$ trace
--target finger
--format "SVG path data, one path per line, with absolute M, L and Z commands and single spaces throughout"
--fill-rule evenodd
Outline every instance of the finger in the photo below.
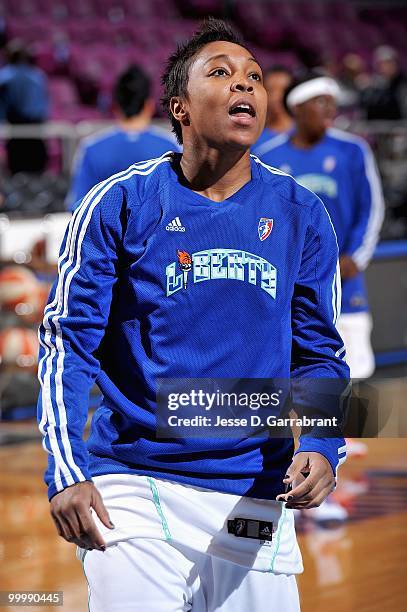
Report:
M 320 506 L 323 502 L 330 494 L 333 490 L 329 487 L 323 489 L 320 493 L 313 498 L 309 500 L 299 501 L 298 502 L 294 501 L 286 504 L 286 508 L 293 509 L 299 509 L 304 510 L 314 508 Z
M 332 492 L 333 489 L 328 489 L 324 490 L 309 504 L 309 508 L 317 507 L 321 505 L 329 496 Z
M 290 495 L 295 499 L 299 499 L 304 496 L 309 494 L 315 487 L 320 480 L 324 485 L 328 485 L 334 477 L 329 476 L 329 480 L 327 480 L 327 473 L 325 465 L 318 463 L 314 463 L 310 467 L 309 475 L 304 480 L 304 481 L 291 490 Z
M 326 495 L 320 495 L 316 498 L 314 500 L 310 501 L 301 508 L 305 510 L 306 510 L 318 507 L 320 506 L 329 494 L 329 492 L 328 491 Z
M 311 479 L 310 484 L 307 492 L 302 495 L 299 491 L 301 490 L 299 486 L 291 492 L 296 502 L 305 501 L 309 501 L 313 499 L 318 495 L 325 489 L 332 490 L 333 486 L 333 483 L 330 478 L 325 477 L 313 482 Z
M 292 495 L 293 485 L 296 486 L 299 484 L 299 479 L 302 483 L 304 479 L 305 478 L 300 475 L 296 476 L 296 477 L 292 484 L 290 483 L 287 485 L 286 483 L 286 488 L 284 493 L 277 495 L 276 500 L 286 502 L 292 499 Z
M 285 485 L 286 489 L 284 493 L 280 494 L 276 497 L 277 501 L 281 501 L 286 502 L 290 497 L 292 492 L 293 486 L 297 485 L 298 481 L 303 482 L 305 477 L 302 473 L 309 470 L 308 463 L 308 456 L 304 453 L 300 453 L 294 456 L 292 463 L 288 469 L 283 481 Z
M 308 456 L 304 453 L 300 453 L 295 455 L 291 464 L 287 470 L 286 474 L 283 480 L 283 482 L 287 484 L 293 481 L 300 473 L 308 468 Z
M 277 501 L 287 502 L 292 499 L 292 497 L 291 493 L 293 489 L 293 487 L 290 482 L 290 485 L 286 485 L 286 489 L 284 493 L 283 494 L 279 494 L 276 498 Z M 293 482 L 293 486 L 297 486 L 299 480 L 301 479 L 300 483 L 301 482 L 303 482 L 304 478 L 301 474 L 297 476 Z
M 319 479 L 306 495 L 299 496 L 295 496 L 287 502 L 289 506 L 302 507 L 302 504 L 306 504 L 310 506 L 307 507 L 313 507 L 309 504 L 314 504 L 316 500 L 320 498 L 320 497 L 325 498 L 334 490 L 335 486 L 335 481 L 329 477 L 326 477 Z
M 77 539 L 82 543 L 78 544 L 80 543 L 76 543 L 83 548 L 90 550 L 97 549 L 101 549 L 97 546 L 95 544 L 91 537 L 90 537 L 86 531 L 86 521 L 83 521 L 80 512 L 77 512 L 77 518 L 79 526 L 79 534 Z
M 81 534 L 81 529 L 77 514 L 74 507 L 68 511 L 64 511 L 64 518 L 66 522 L 69 526 L 69 530 L 72 537 L 79 538 Z
M 87 550 L 94 550 L 95 548 L 92 543 L 90 539 L 88 538 L 86 534 L 82 534 L 79 538 L 76 538 L 72 540 L 76 545 Z
M 87 538 L 92 548 L 96 548 L 99 550 L 105 550 L 106 544 L 95 523 L 93 519 L 91 514 L 90 509 L 84 509 L 78 513 L 78 519 L 80 523 L 81 531 L 81 538 Z
M 304 499 L 309 499 L 312 495 L 315 488 L 318 484 L 319 480 L 314 477 L 310 476 L 297 486 L 293 488 L 288 499 L 289 502 L 291 500 L 300 501 Z
M 294 490 L 297 487 L 304 482 L 305 479 L 309 477 L 309 472 L 305 472 L 303 469 L 295 478 L 292 482 L 290 491 Z
M 52 518 L 56 527 L 58 534 L 60 537 L 65 538 L 65 535 L 62 526 L 60 522 L 56 516 L 52 515 Z
M 289 507 L 294 507 L 297 503 L 299 507 L 301 504 L 308 503 L 309 499 L 312 499 L 311 494 L 311 490 L 309 494 L 309 495 L 304 496 L 299 499 L 298 499 L 292 495 L 292 493 L 277 496 L 277 501 L 281 501 L 286 503 L 288 508 Z
M 300 500 L 290 500 L 286 505 L 287 508 L 296 509 L 305 509 L 311 507 L 322 492 L 315 497 L 312 497 L 305 499 L 304 498 Z M 327 495 L 329 490 L 330 489 L 326 489 Z
M 70 526 L 63 515 L 59 514 L 55 519 L 58 523 L 60 527 L 62 534 L 62 536 L 66 541 L 71 542 L 74 537 L 75 537 L 71 532 Z
M 308 503 L 310 502 L 297 502 L 299 503 L 294 502 L 290 502 L 285 505 L 286 509 L 299 510 L 304 510 L 308 509 Z
M 95 487 L 94 495 L 92 501 L 92 506 L 96 513 L 98 517 L 104 525 L 110 529 L 115 528 L 110 518 L 107 510 L 104 504 L 102 497 Z

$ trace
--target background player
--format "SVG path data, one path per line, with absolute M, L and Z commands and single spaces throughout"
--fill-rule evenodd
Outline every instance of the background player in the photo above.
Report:
M 72 180 L 72 186 L 67 198 L 67 203 L 70 209 L 74 209 L 79 203 L 81 198 L 96 184 L 119 171 L 127 168 L 130 164 L 157 157 L 169 150 L 179 150 L 174 140 L 166 130 L 150 125 L 154 112 L 155 104 L 151 94 L 151 83 L 149 78 L 142 68 L 136 65 L 131 65 L 119 78 L 115 86 L 113 95 L 114 101 L 114 110 L 118 120 L 117 126 L 98 135 L 86 138 L 82 143 L 76 157 Z
M 367 143 L 361 138 L 331 127 L 336 111 L 336 99 L 339 93 L 339 89 L 334 79 L 312 75 L 302 81 L 296 82 L 286 92 L 286 104 L 295 119 L 295 133 L 281 135 L 264 144 L 261 149 L 261 159 L 266 163 L 281 169 L 295 177 L 298 182 L 312 190 L 322 199 L 332 220 L 338 238 L 342 284 L 342 312 L 337 324 L 345 343 L 352 378 L 367 378 L 374 372 L 374 357 L 370 342 L 372 323 L 369 309 L 363 272 L 372 257 L 382 223 L 384 206 L 380 180 L 372 153 Z
M 334 326 L 340 309 L 337 269 L 338 252 L 333 228 L 319 199 L 288 176 L 266 167 L 248 153 L 265 125 L 266 95 L 258 62 L 223 22 L 211 21 L 171 56 L 164 77 L 164 102 L 184 151 L 135 165 L 94 187 L 74 214 L 62 246 L 58 281 L 53 288 L 40 332 L 41 342 L 39 418 L 50 463 L 46 474 L 53 517 L 60 536 L 79 545 L 90 589 L 91 611 L 244 610 L 299 610 L 295 576 L 302 568 L 291 509 L 318 506 L 334 487 L 336 468 L 345 458 L 344 439 L 302 437 L 295 457 L 292 439 L 261 437 L 211 437 L 164 439 L 156 437 L 156 379 L 189 377 L 334 378 L 347 384 L 348 369 L 343 359 L 343 343 Z M 104 398 L 94 417 L 88 445 L 81 439 L 87 415 L 89 389 L 96 378 Z M 229 522 L 249 519 L 268 532 L 269 538 L 244 539 L 229 532 Z M 185 231 L 170 231 L 171 222 L 178 217 Z M 306 398 L 297 397 L 299 409 L 308 410 Z M 285 484 L 294 488 L 283 494 Z
M 264 86 L 268 94 L 266 122 L 265 127 L 262 133 L 252 149 L 253 153 L 257 155 L 261 155 L 261 148 L 262 144 L 279 134 L 288 131 L 293 125 L 293 121 L 292 117 L 287 111 L 284 104 L 284 96 L 285 92 L 292 82 L 293 78 L 292 73 L 288 69 L 283 66 L 276 65 L 268 69 L 264 75 Z
M 48 118 L 49 108 L 48 82 L 46 74 L 33 63 L 33 59 L 27 47 L 19 40 L 14 40 L 9 43 L 6 48 L 7 63 L 0 67 L 0 122 L 5 121 L 13 125 L 43 125 Z M 37 138 L 11 138 L 7 143 L 7 154 L 8 168 L 11 174 L 22 172 L 39 173 L 45 170 L 48 158 L 45 142 Z

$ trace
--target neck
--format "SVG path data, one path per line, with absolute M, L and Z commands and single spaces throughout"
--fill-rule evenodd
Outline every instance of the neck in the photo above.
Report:
M 251 179 L 251 170 L 249 150 L 231 150 L 227 152 L 212 148 L 201 143 L 184 143 L 184 149 L 180 164 L 183 176 L 182 180 L 190 189 L 216 202 L 222 201 L 233 195 Z
M 297 125 L 295 134 L 292 136 L 291 141 L 297 147 L 305 149 L 310 148 L 322 140 L 325 135 L 325 131 L 316 133 L 311 131 L 307 129 L 303 126 Z
M 275 116 L 272 116 L 267 119 L 266 127 L 273 131 L 280 132 L 284 132 L 290 129 L 293 123 L 293 121 L 289 115 L 279 115 Z
M 141 114 L 128 118 L 120 117 L 118 122 L 120 127 L 125 131 L 141 131 L 149 125 L 150 121 L 150 117 L 145 115 L 142 112 Z

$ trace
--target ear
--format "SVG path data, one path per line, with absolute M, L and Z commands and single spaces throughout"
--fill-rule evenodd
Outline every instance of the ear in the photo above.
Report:
M 154 115 L 155 109 L 156 103 L 155 105 L 155 100 L 152 98 L 148 98 L 145 102 L 143 110 L 149 117 L 152 117 Z
M 113 102 L 112 107 L 112 112 L 115 118 L 121 120 L 125 118 L 124 114 L 123 113 L 117 103 Z
M 178 97 L 172 97 L 170 101 L 170 110 L 175 119 L 185 126 L 190 125 L 189 114 L 186 102 L 184 98 Z

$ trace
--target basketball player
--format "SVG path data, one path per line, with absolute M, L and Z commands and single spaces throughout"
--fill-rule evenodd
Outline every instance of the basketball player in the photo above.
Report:
M 114 111 L 117 118 L 117 125 L 96 135 L 84 139 L 80 146 L 75 159 L 71 189 L 67 198 L 67 205 L 71 211 L 79 205 L 80 201 L 93 186 L 112 175 L 127 168 L 130 164 L 157 157 L 170 150 L 179 150 L 174 140 L 166 130 L 151 125 L 151 120 L 154 114 L 155 104 L 151 96 L 151 83 L 149 78 L 142 68 L 136 65 L 131 65 L 118 79 L 113 92 L 114 104 Z
M 372 257 L 382 223 L 384 206 L 380 180 L 372 153 L 367 143 L 359 137 L 331 127 L 336 111 L 336 100 L 340 91 L 334 79 L 313 74 L 306 78 L 293 84 L 286 92 L 286 104 L 295 119 L 295 131 L 291 134 L 281 135 L 264 144 L 259 154 L 263 162 L 281 169 L 295 177 L 299 183 L 315 192 L 324 203 L 332 220 L 338 238 L 342 284 L 342 313 L 338 322 L 338 328 L 345 342 L 348 363 L 352 378 L 363 379 L 371 376 L 374 370 L 374 357 L 370 341 L 372 322 L 370 314 L 363 272 Z
M 292 117 L 287 111 L 284 104 L 284 96 L 285 92 L 293 81 L 293 77 L 290 71 L 283 66 L 276 65 L 268 69 L 264 74 L 264 86 L 267 92 L 267 111 L 265 127 L 258 140 L 252 148 L 252 152 L 256 155 L 260 157 L 262 145 L 278 134 L 289 131 L 293 125 L 293 121 Z
M 61 249 L 58 280 L 52 290 L 41 329 L 39 420 L 50 462 L 45 477 L 49 490 L 51 513 L 61 537 L 77 545 L 89 586 L 89 605 L 91 612 L 244 611 L 299 611 L 295 574 L 303 570 L 295 533 L 292 509 L 318 506 L 334 487 L 337 467 L 346 458 L 343 438 L 302 437 L 295 455 L 292 438 L 237 437 L 159 438 L 156 434 L 156 378 L 327 377 L 348 381 L 343 344 L 335 326 L 340 304 L 336 237 L 321 200 L 290 177 L 261 163 L 248 152 L 264 127 L 267 100 L 260 65 L 223 21 L 211 20 L 170 57 L 164 77 L 164 103 L 183 151 L 135 165 L 92 188 L 73 216 Z M 96 379 L 103 394 L 102 406 L 95 412 L 87 444 L 82 438 L 88 411 L 89 390 Z

